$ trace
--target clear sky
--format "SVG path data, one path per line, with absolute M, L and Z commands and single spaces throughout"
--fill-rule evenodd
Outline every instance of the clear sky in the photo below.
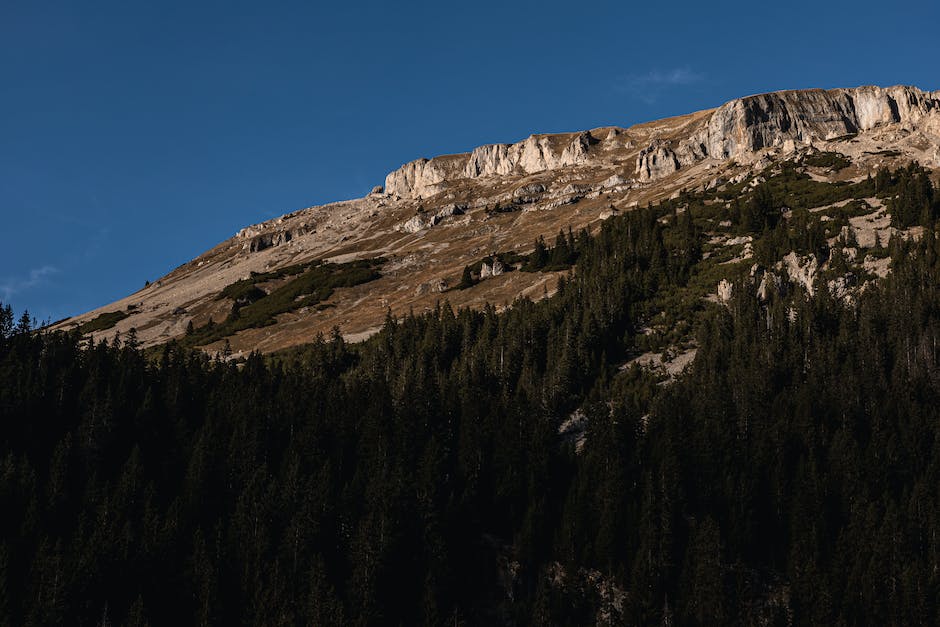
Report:
M 517 141 L 534 132 L 562 132 L 608 125 L 622 126 L 711 107 L 738 96 L 778 89 L 903 84 L 940 90 L 940 2 L 730 2 L 726 3 L 554 1 L 386 2 L 93 1 L 0 0 L 0 300 L 51 321 L 85 311 L 127 295 L 251 224 L 306 206 L 364 195 L 401 163 L 424 156 L 465 151 L 484 143 Z

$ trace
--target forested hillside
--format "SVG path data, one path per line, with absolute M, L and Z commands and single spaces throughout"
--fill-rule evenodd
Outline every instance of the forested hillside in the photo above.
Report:
M 576 264 L 553 297 L 476 311 L 441 306 L 429 313 L 388 320 L 380 333 L 360 345 L 346 344 L 338 333 L 290 352 L 226 362 L 172 343 L 145 354 L 132 336 L 89 345 L 79 335 L 36 331 L 4 307 L 0 329 L 0 625 L 93 624 L 531 625 L 636 624 L 927 624 L 940 622 L 940 242 L 933 185 L 925 172 L 913 166 L 851 184 L 818 183 L 785 167 L 761 184 L 738 186 L 725 195 L 695 194 L 612 218 L 596 233 L 564 233 L 539 256 Z M 834 202 L 876 196 L 888 203 L 899 227 L 924 226 L 923 235 L 878 242 L 873 254 L 891 258 L 891 274 L 878 280 L 842 260 L 841 223 L 807 211 L 822 195 Z M 812 291 L 781 279 L 759 296 L 752 264 L 768 267 L 790 250 L 832 260 Z M 688 370 L 671 382 L 628 362 L 643 351 L 695 346 L 698 354 Z M 753 238 L 754 260 L 734 260 L 710 254 L 707 230 L 720 223 Z M 863 287 L 846 299 L 832 296 L 825 280 L 852 272 Z M 586 418 L 583 447 L 557 432 L 575 411 Z M 726 304 L 707 299 L 720 277 L 734 281 L 734 295 Z

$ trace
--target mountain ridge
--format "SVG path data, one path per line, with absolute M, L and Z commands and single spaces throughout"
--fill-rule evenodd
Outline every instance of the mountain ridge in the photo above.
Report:
M 387 174 L 385 187 L 359 198 L 306 208 L 248 227 L 133 295 L 56 325 L 59 329 L 82 328 L 106 312 L 127 314 L 111 325 L 90 332 L 98 339 L 133 330 L 145 347 L 184 337 L 187 329 L 226 319 L 240 305 L 221 296 L 226 287 L 289 266 L 317 261 L 343 262 L 385 258 L 378 280 L 336 289 L 317 307 L 301 307 L 278 315 L 275 324 L 241 330 L 227 339 L 236 351 L 273 351 L 309 341 L 336 326 L 350 340 L 364 339 L 380 327 L 389 310 L 394 315 L 426 310 L 445 298 L 455 306 L 507 305 L 520 296 L 538 298 L 551 294 L 561 272 L 505 273 L 479 282 L 471 289 L 456 289 L 463 267 L 480 267 L 481 260 L 498 253 L 524 254 L 538 237 L 550 238 L 563 229 L 592 229 L 614 214 L 673 197 L 683 190 L 721 189 L 753 177 L 772 163 L 820 152 L 844 154 L 851 166 L 837 171 L 810 168 L 812 176 L 831 181 L 861 180 L 882 166 L 917 161 L 932 169 L 940 165 L 940 94 L 906 86 L 865 86 L 847 89 L 786 90 L 738 98 L 715 108 L 622 128 L 609 126 L 585 131 L 534 136 L 511 144 L 485 144 L 469 152 L 412 161 Z M 281 276 L 258 288 L 263 293 L 278 288 Z M 205 346 L 209 350 L 220 350 L 221 340 Z
M 653 144 L 640 152 L 635 169 L 641 180 L 653 180 L 664 176 L 681 167 L 710 156 L 726 159 L 789 139 L 804 142 L 835 137 L 873 128 L 879 124 L 915 122 L 940 108 L 940 92 L 926 92 L 915 87 L 899 85 L 886 88 L 868 85 L 854 88 L 783 90 L 734 99 L 718 107 L 658 121 L 681 120 L 694 122 L 703 117 L 708 117 L 703 133 L 695 133 L 676 150 L 662 149 Z M 423 198 L 438 193 L 440 183 L 457 179 L 509 174 L 518 169 L 527 174 L 583 163 L 587 160 L 590 145 L 610 139 L 610 131 L 635 129 L 642 124 L 626 129 L 607 127 L 579 132 L 544 135 L 534 134 L 522 141 L 510 144 L 485 144 L 467 152 L 413 160 L 386 175 L 385 189 L 395 195 Z M 804 105 L 821 95 L 825 106 L 814 109 L 817 114 L 829 111 L 837 115 L 820 119 L 809 118 L 814 111 Z M 762 130 L 753 118 L 763 118 L 772 128 L 755 135 L 748 132 Z M 596 138 L 593 133 L 607 130 L 608 136 L 603 140 Z M 664 161 L 670 161 L 673 168 L 658 166 Z

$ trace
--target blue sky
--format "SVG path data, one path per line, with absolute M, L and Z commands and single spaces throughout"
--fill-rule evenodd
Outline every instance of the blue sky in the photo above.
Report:
M 401 163 L 424 156 L 465 151 L 483 143 L 517 141 L 534 132 L 561 132 L 614 124 L 623 126 L 718 105 L 737 96 L 787 88 L 906 84 L 939 90 L 940 6 L 936 2 L 886 3 L 727 3 L 525 2 L 199 2 L 0 0 L 0 279 L 0 301 L 52 320 L 79 313 L 127 295 L 251 224 L 306 206 L 363 195 Z

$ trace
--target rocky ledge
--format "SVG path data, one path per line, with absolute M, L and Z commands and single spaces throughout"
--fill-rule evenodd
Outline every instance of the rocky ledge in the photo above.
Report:
M 635 152 L 635 176 L 638 183 L 654 181 L 705 159 L 728 160 L 765 148 L 776 147 L 795 149 L 799 146 L 863 133 L 885 125 L 896 124 L 940 136 L 940 92 L 926 92 L 910 86 L 881 87 L 863 86 L 858 88 L 825 90 L 819 89 L 781 91 L 735 99 L 694 119 L 678 136 L 662 137 L 655 132 L 645 134 L 643 144 Z M 518 143 L 483 145 L 470 152 L 412 161 L 387 175 L 385 183 L 385 192 L 404 198 L 427 198 L 443 191 L 454 182 L 490 176 L 525 175 L 574 166 L 604 164 L 613 151 L 633 149 L 632 129 L 605 128 L 597 131 L 549 135 L 533 135 Z
M 854 135 L 888 124 L 915 125 L 922 130 L 934 134 L 940 134 L 940 92 L 924 92 L 914 87 L 902 86 L 888 87 L 864 86 L 852 89 L 782 91 L 746 97 L 730 101 L 713 111 L 701 128 L 688 137 L 677 141 L 653 143 L 639 154 L 636 171 L 639 181 L 654 180 L 706 158 L 729 159 L 767 147 L 804 144 Z

